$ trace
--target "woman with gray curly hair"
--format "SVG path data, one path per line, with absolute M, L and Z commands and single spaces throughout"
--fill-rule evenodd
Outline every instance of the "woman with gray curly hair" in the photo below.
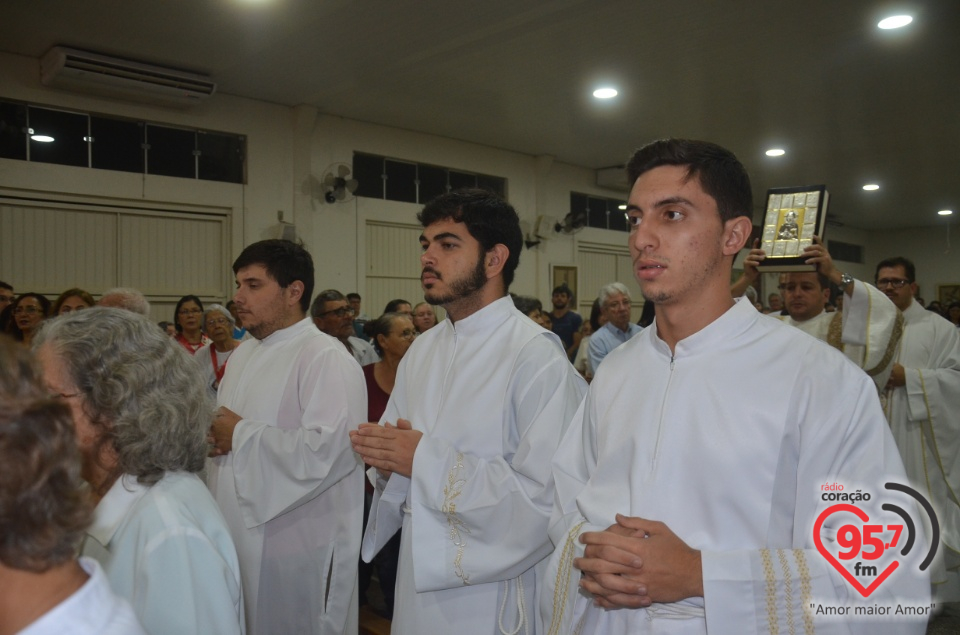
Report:
M 207 451 L 206 433 L 213 409 L 195 361 L 147 318 L 127 311 L 106 308 L 93 308 L 49 321 L 33 341 L 48 389 L 70 405 L 83 461 L 82 473 L 98 506 L 81 552 L 99 561 L 115 591 L 129 600 L 146 630 L 154 635 L 194 633 L 244 633 L 243 607 L 238 560 L 226 524 L 211 495 L 196 473 L 203 469 Z

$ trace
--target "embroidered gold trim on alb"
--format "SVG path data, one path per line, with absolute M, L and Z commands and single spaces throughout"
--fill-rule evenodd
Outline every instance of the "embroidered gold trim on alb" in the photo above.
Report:
M 558 635 L 562 625 L 563 616 L 568 602 L 568 596 L 570 577 L 572 573 L 574 556 L 576 552 L 576 543 L 581 527 L 587 522 L 583 520 L 571 528 L 564 543 L 558 565 L 555 583 L 551 624 L 548 630 L 548 635 Z
M 811 609 L 812 602 L 811 598 L 812 594 L 812 590 L 810 574 L 806 561 L 804 551 L 800 549 L 794 549 L 793 552 L 800 578 L 801 600 L 801 607 L 803 615 L 804 629 L 806 635 L 814 635 L 815 631 L 812 608 Z
M 456 513 L 456 499 L 461 495 L 465 480 L 458 477 L 463 468 L 463 453 L 457 453 L 455 463 L 448 473 L 447 484 L 444 488 L 444 500 L 441 511 L 445 514 L 449 527 L 451 540 L 457 548 L 457 553 L 454 562 L 455 575 L 462 580 L 464 585 L 470 584 L 469 574 L 465 573 L 462 567 L 462 561 L 466 544 L 464 534 L 469 534 L 470 530 Z
M 766 581 L 766 602 L 770 635 L 779 635 L 779 624 L 776 606 L 776 583 L 775 574 L 769 549 L 761 549 L 760 553 Z

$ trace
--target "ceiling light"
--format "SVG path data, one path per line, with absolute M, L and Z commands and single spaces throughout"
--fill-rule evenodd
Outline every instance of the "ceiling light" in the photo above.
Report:
M 901 28 L 911 23 L 913 19 L 912 16 L 906 15 L 898 15 L 896 16 L 891 16 L 882 20 L 877 24 L 878 28 L 887 30 Z
M 938 214 L 942 216 L 948 216 L 953 214 L 953 210 L 940 210 L 939 212 L 938 210 Z
M 862 186 L 862 189 L 866 191 L 874 191 L 879 189 L 881 187 L 877 184 L 866 184 Z
M 604 87 L 596 89 L 593 93 L 593 97 L 600 99 L 609 99 L 618 96 L 618 91 L 611 87 Z
M 774 157 L 781 156 L 785 154 L 785 150 L 778 148 L 774 148 L 766 151 L 766 156 Z
M 46 135 L 33 134 L 30 138 L 34 141 L 46 143 L 53 142 L 54 138 L 50 136 Z
M 628 207 L 624 204 L 620 205 L 618 207 L 619 210 L 626 210 L 627 208 Z

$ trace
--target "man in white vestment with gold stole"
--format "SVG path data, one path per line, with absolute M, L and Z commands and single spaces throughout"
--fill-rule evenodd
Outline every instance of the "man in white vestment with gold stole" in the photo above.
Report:
M 907 258 L 896 257 L 880 261 L 876 269 L 876 286 L 887 295 L 902 312 L 906 323 L 886 390 L 885 411 L 909 476 L 914 486 L 931 500 L 939 518 L 943 558 L 934 561 L 931 578 L 938 603 L 955 603 L 950 609 L 955 614 L 960 596 L 960 474 L 960 329 L 933 311 L 928 311 L 914 298 L 917 289 L 915 265 Z
M 818 267 L 816 272 L 792 272 L 780 274 L 779 287 L 788 315 L 774 316 L 841 351 L 873 379 L 879 394 L 885 389 L 893 364 L 893 357 L 903 330 L 903 318 L 897 308 L 880 290 L 839 270 L 819 237 L 814 236 L 813 241 L 802 253 L 806 263 Z M 757 267 L 766 257 L 765 251 L 755 246 L 743 260 L 744 273 L 730 291 L 737 298 L 760 275 Z M 843 294 L 842 309 L 828 313 L 825 309 L 830 297 L 830 283 L 837 286 Z
M 654 142 L 637 151 L 626 168 L 632 187 L 627 207 L 634 274 L 646 299 L 657 303 L 656 319 L 648 329 L 610 353 L 597 373 L 579 413 L 564 438 L 554 460 L 556 502 L 549 533 L 555 545 L 539 598 L 544 633 L 598 634 L 922 633 L 927 616 L 905 618 L 892 612 L 884 619 L 823 614 L 868 605 L 929 607 L 928 575 L 919 571 L 919 558 L 906 561 L 865 598 L 816 547 L 818 542 L 833 546 L 841 513 L 828 515 L 819 534 L 814 531 L 828 505 L 823 488 L 835 483 L 874 493 L 871 501 L 857 503 L 862 512 L 877 519 L 886 482 L 906 483 L 904 471 L 871 380 L 836 350 L 757 311 L 748 301 L 731 299 L 729 283 L 733 260 L 751 233 L 752 194 L 747 172 L 732 153 L 711 143 L 671 139 Z M 921 529 L 913 555 L 928 548 Z M 916 511 L 909 498 L 903 507 Z
M 551 545 L 546 532 L 553 499 L 550 461 L 564 431 L 581 402 L 586 386 L 569 362 L 560 339 L 516 310 L 507 292 L 519 260 L 523 240 L 517 214 L 507 202 L 483 190 L 458 190 L 434 199 L 420 212 L 422 284 L 427 302 L 444 307 L 448 318 L 416 339 L 399 366 L 396 383 L 380 425 L 366 423 L 350 435 L 357 453 L 380 471 L 361 552 L 367 562 L 403 526 L 392 628 L 394 635 L 450 634 L 455 635 L 536 634 L 536 591 Z
M 327 635 L 354 634 L 358 631 L 357 572 L 363 505 L 362 466 L 350 447 L 348 431 L 366 418 L 366 387 L 360 367 L 339 341 L 319 331 L 306 314 L 315 281 L 312 256 L 298 244 L 282 240 L 264 240 L 246 247 L 233 265 L 238 287 L 234 300 L 245 328 L 255 337 L 240 344 L 231 357 L 218 392 L 218 409 L 211 430 L 215 445 L 208 466 L 208 484 L 225 517 L 239 554 L 248 635 Z

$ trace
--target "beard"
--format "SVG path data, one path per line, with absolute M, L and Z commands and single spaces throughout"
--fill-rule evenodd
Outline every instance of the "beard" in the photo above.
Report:
M 483 288 L 487 281 L 485 265 L 485 254 L 481 253 L 472 272 L 458 279 L 452 280 L 449 284 L 449 291 L 444 294 L 425 289 L 424 298 L 430 305 L 444 305 L 468 297 Z M 435 276 L 443 280 L 439 273 L 431 269 Z

